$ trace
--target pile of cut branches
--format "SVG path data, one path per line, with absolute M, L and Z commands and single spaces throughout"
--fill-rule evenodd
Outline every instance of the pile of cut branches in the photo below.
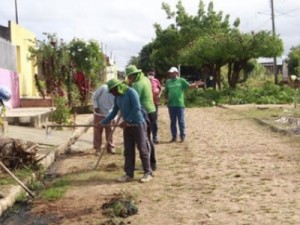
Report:
M 28 141 L 24 141 L 19 139 L 5 138 L 1 138 L 0 141 L 0 160 L 7 168 L 14 169 L 19 169 L 29 165 L 36 165 L 38 161 L 37 158 L 38 145 L 35 143 Z

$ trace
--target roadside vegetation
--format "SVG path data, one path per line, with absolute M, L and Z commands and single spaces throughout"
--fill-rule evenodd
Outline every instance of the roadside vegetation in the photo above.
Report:
M 23 180 L 30 177 L 34 174 L 38 172 L 44 171 L 42 170 L 44 169 L 40 166 L 41 167 L 24 167 L 20 169 L 17 169 L 13 171 L 14 175 L 20 179 L 21 180 Z M 11 185 L 16 183 L 16 182 L 9 174 L 5 173 L 0 173 L 0 186 L 3 185 Z
M 51 184 L 52 185 L 44 189 L 41 194 L 41 197 L 46 200 L 51 201 L 59 199 L 64 196 L 68 188 L 68 185 L 70 185 L 70 183 L 68 179 L 66 178 L 61 178 L 56 180 Z
M 211 88 L 207 89 L 189 90 L 187 93 L 187 107 L 206 107 L 219 105 L 226 104 L 232 105 L 249 104 L 290 104 L 294 102 L 296 97 L 296 101 L 298 101 L 299 96 L 294 96 L 295 90 L 288 86 L 281 86 L 277 85 L 269 78 L 253 78 L 234 89 L 229 87 L 225 87 L 221 90 L 216 90 Z

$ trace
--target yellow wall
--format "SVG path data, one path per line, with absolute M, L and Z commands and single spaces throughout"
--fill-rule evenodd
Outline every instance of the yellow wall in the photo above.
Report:
M 38 92 L 35 86 L 34 74 L 38 73 L 37 72 L 37 67 L 35 66 L 33 61 L 29 59 L 30 55 L 29 50 L 28 50 L 30 46 L 34 46 L 36 38 L 35 34 L 24 28 L 20 26 L 14 22 L 10 21 L 11 40 L 12 44 L 16 46 L 17 50 L 17 60 L 18 58 L 17 67 L 19 75 L 20 97 L 35 97 L 39 96 Z

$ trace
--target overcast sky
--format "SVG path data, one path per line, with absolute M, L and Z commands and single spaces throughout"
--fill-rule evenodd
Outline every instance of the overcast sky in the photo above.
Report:
M 107 55 L 112 55 L 120 70 L 123 70 L 131 56 L 136 56 L 145 44 L 149 43 L 155 36 L 153 24 L 158 23 L 165 27 L 171 22 L 166 19 L 166 14 L 161 8 L 162 2 L 169 3 L 173 11 L 178 0 L 63 0 L 17 0 L 19 25 L 35 33 L 39 40 L 44 40 L 43 32 L 56 33 L 59 38 L 69 41 L 75 37 L 87 40 L 94 39 L 98 41 L 102 46 Z M 239 16 L 241 22 L 240 27 L 243 32 L 266 30 L 272 30 L 270 0 L 214 0 L 214 7 L 215 11 L 223 11 L 224 15 L 229 14 L 232 21 Z M 287 54 L 292 46 L 300 45 L 300 5 L 299 0 L 274 0 L 274 7 L 276 32 L 283 39 L 285 48 L 285 54 Z M 0 24 L 3 26 L 8 26 L 8 20 L 16 21 L 14 0 L 1 0 L 0 5 Z M 192 15 L 196 15 L 200 0 L 182 0 L 185 9 Z M 204 0 L 206 7 L 210 1 Z

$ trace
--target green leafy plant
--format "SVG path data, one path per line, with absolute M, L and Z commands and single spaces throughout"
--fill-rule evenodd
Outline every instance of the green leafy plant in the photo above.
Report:
M 132 215 L 136 214 L 138 212 L 138 208 L 136 203 L 132 195 L 128 193 L 122 192 L 122 193 L 115 195 L 109 202 L 105 203 L 102 206 L 103 211 L 104 209 L 104 214 L 109 216 L 112 217 L 120 217 L 125 218 Z
M 51 115 L 50 118 L 50 120 L 60 125 L 65 124 L 67 124 L 71 116 L 71 111 L 69 107 L 68 108 L 67 103 L 64 97 L 56 97 L 54 100 L 56 109 L 55 110 Z
M 187 107 L 201 107 L 212 106 L 220 104 L 229 104 L 233 105 L 238 104 L 288 104 L 293 102 L 295 94 L 293 89 L 289 87 L 276 85 L 272 81 L 263 79 L 263 82 L 259 83 L 257 80 L 254 84 L 248 82 L 233 89 L 229 87 L 224 88 L 221 90 L 208 89 L 206 90 L 198 89 L 200 90 L 191 90 L 187 91 L 186 96 L 186 103 Z
M 41 195 L 44 199 L 51 201 L 56 200 L 62 197 L 66 193 L 68 185 L 69 185 L 69 181 L 67 179 L 61 178 L 63 179 L 56 180 L 52 185 L 51 183 L 51 187 L 48 188 L 43 191 Z

